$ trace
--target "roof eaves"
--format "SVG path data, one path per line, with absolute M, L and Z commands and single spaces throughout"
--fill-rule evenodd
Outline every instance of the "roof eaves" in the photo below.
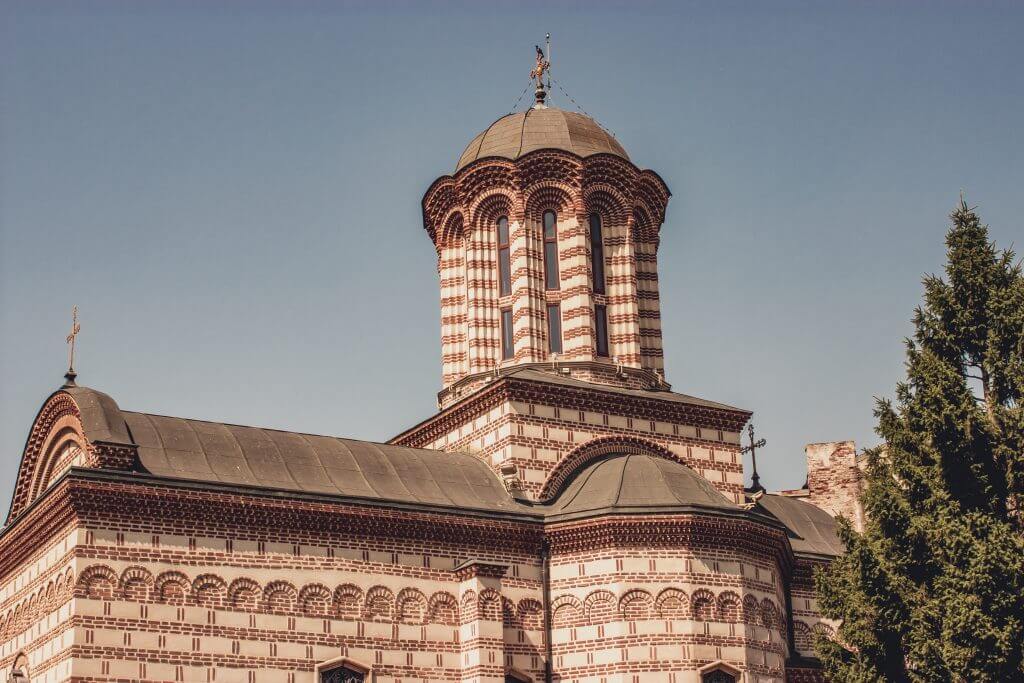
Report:
M 265 498 L 341 504 L 361 505 L 416 512 L 430 512 L 470 517 L 527 521 L 541 521 L 543 516 L 531 510 L 503 510 L 409 502 L 365 497 L 299 491 L 288 489 L 204 481 L 140 473 L 76 467 L 72 467 L 61 478 L 75 478 L 89 481 L 129 483 L 155 487 L 165 487 L 189 490 L 239 494 Z

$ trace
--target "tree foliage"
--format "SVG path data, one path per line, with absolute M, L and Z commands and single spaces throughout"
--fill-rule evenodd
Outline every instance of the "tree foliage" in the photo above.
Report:
M 897 385 L 895 401 L 879 400 L 875 411 L 884 445 L 867 453 L 864 501 L 866 521 L 862 534 L 840 519 L 840 535 L 848 552 L 815 577 L 824 616 L 841 621 L 836 641 L 819 638 L 815 646 L 831 681 L 1024 681 L 1024 406 L 1024 277 L 1012 251 L 996 249 L 978 215 L 961 199 L 948 232 L 945 277 L 925 277 L 923 303 L 915 310 L 913 338 L 906 341 L 906 378 Z

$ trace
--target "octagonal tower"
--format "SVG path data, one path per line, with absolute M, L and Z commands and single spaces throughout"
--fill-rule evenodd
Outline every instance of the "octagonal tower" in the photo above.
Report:
M 657 173 L 636 167 L 620 143 L 589 116 L 547 106 L 542 76 L 548 62 L 538 51 L 536 103 L 528 110 L 503 116 L 473 138 L 458 159 L 454 173 L 435 180 L 422 201 L 424 226 L 437 250 L 441 298 L 442 380 L 438 413 L 391 439 L 406 446 L 472 453 L 488 462 L 516 495 L 546 501 L 587 461 L 624 453 L 661 453 L 687 464 L 736 504 L 743 500 L 742 458 L 739 452 L 740 432 L 751 412 L 672 391 L 664 377 L 657 261 L 659 234 L 671 192 Z
M 636 388 L 667 387 L 664 382 L 657 270 L 658 239 L 670 193 L 658 174 L 636 167 L 616 139 L 588 116 L 545 106 L 542 89 L 538 89 L 538 101 L 531 109 L 501 117 L 473 139 L 460 156 L 454 175 L 444 175 L 433 183 L 422 200 L 424 225 L 437 250 L 441 293 L 442 385 L 439 401 L 442 408 L 467 395 L 496 374 L 524 366 L 598 383 Z

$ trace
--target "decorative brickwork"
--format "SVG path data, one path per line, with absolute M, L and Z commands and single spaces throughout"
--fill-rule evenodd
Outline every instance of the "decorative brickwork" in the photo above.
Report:
M 752 500 L 744 493 L 740 434 L 751 412 L 672 392 L 664 379 L 656 250 L 670 192 L 657 174 L 634 167 L 617 141 L 585 116 L 539 109 L 478 136 L 453 175 L 437 179 L 423 198 L 424 224 L 437 249 L 441 296 L 442 388 L 438 413 L 385 445 L 120 411 L 113 398 L 70 382 L 46 400 L 27 438 L 7 524 L 0 533 L 0 670 L 21 672 L 33 682 L 202 681 L 206 683 L 439 682 L 687 683 L 732 679 L 761 683 L 822 681 L 811 643 L 818 632 L 834 637 L 835 624 L 821 619 L 813 592 L 813 572 L 834 554 L 832 521 L 825 513 L 779 495 Z M 852 444 L 808 447 L 809 491 L 789 492 L 841 514 L 857 509 L 859 479 Z
M 808 444 L 806 448 L 807 470 L 807 500 L 835 516 L 843 516 L 850 520 L 856 530 L 862 530 L 864 521 L 863 506 L 861 502 L 863 474 L 861 468 L 862 463 L 858 461 L 855 444 L 851 441 Z
M 455 176 L 444 176 L 433 183 L 423 199 L 424 224 L 437 249 L 441 296 L 443 384 L 446 388 L 467 377 L 506 366 L 553 361 L 546 319 L 549 304 L 560 305 L 562 349 L 556 356 L 562 364 L 581 361 L 646 371 L 647 386 L 656 385 L 663 370 L 656 256 L 659 230 L 670 193 L 656 173 L 640 170 L 623 157 L 603 153 L 583 159 L 567 151 L 549 149 L 532 152 L 513 161 L 491 157 L 463 166 Z M 547 210 L 556 212 L 558 288 L 546 287 L 544 280 L 543 215 Z M 500 295 L 496 220 L 504 215 L 509 221 L 511 294 Z M 589 227 L 591 213 L 601 217 L 606 287 L 594 291 L 593 249 Z M 501 309 L 512 310 L 514 351 L 510 360 L 501 360 Z M 606 357 L 599 356 L 594 306 L 603 306 L 607 309 L 609 353 Z M 593 375 L 594 381 L 626 385 L 615 372 Z M 443 393 L 443 406 L 457 398 Z

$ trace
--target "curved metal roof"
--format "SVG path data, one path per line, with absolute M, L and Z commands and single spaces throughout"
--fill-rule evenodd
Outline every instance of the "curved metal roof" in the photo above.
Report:
M 80 412 L 83 428 L 90 441 L 131 444 L 131 439 L 126 427 L 121 411 L 113 398 L 102 392 L 87 387 L 73 386 L 67 386 L 60 389 L 72 397 Z
M 591 463 L 580 469 L 551 504 L 547 514 L 561 516 L 574 516 L 607 511 L 620 511 L 625 512 L 672 508 L 701 508 L 720 512 L 739 513 L 741 508 L 728 499 L 703 477 L 684 464 L 654 455 L 623 454 L 610 456 Z
M 767 513 L 787 527 L 794 552 L 836 556 L 845 551 L 836 533 L 835 520 L 826 512 L 800 499 L 770 494 L 762 497 L 754 510 L 746 510 L 730 501 L 702 476 L 682 463 L 655 455 L 615 454 L 587 464 L 579 469 L 550 504 L 534 505 L 514 499 L 485 461 L 471 454 L 448 452 L 125 411 L 107 394 L 85 387 L 74 386 L 61 388 L 77 402 L 86 436 L 90 441 L 137 446 L 138 472 L 190 482 L 340 496 L 361 499 L 504 513 L 532 514 L 557 520 L 607 514 L 702 511 L 719 514 L 762 517 Z
M 582 157 L 605 153 L 613 154 L 629 161 L 629 156 L 616 139 L 588 116 L 555 108 L 545 107 L 509 114 L 497 120 L 472 140 L 461 155 L 456 167 L 457 171 L 479 159 L 487 157 L 500 157 L 513 160 L 539 149 L 555 149 L 567 151 Z
M 794 552 L 834 556 L 843 555 L 845 549 L 836 532 L 836 521 L 830 514 L 810 503 L 797 498 L 766 493 L 759 501 L 759 505 L 784 524 L 790 531 L 790 541 Z
M 522 511 L 510 496 L 499 479 L 482 460 L 467 454 L 418 449 L 362 441 L 168 417 L 123 411 L 124 418 L 138 448 L 140 463 L 145 471 L 160 476 L 211 482 L 443 506 L 493 510 Z

